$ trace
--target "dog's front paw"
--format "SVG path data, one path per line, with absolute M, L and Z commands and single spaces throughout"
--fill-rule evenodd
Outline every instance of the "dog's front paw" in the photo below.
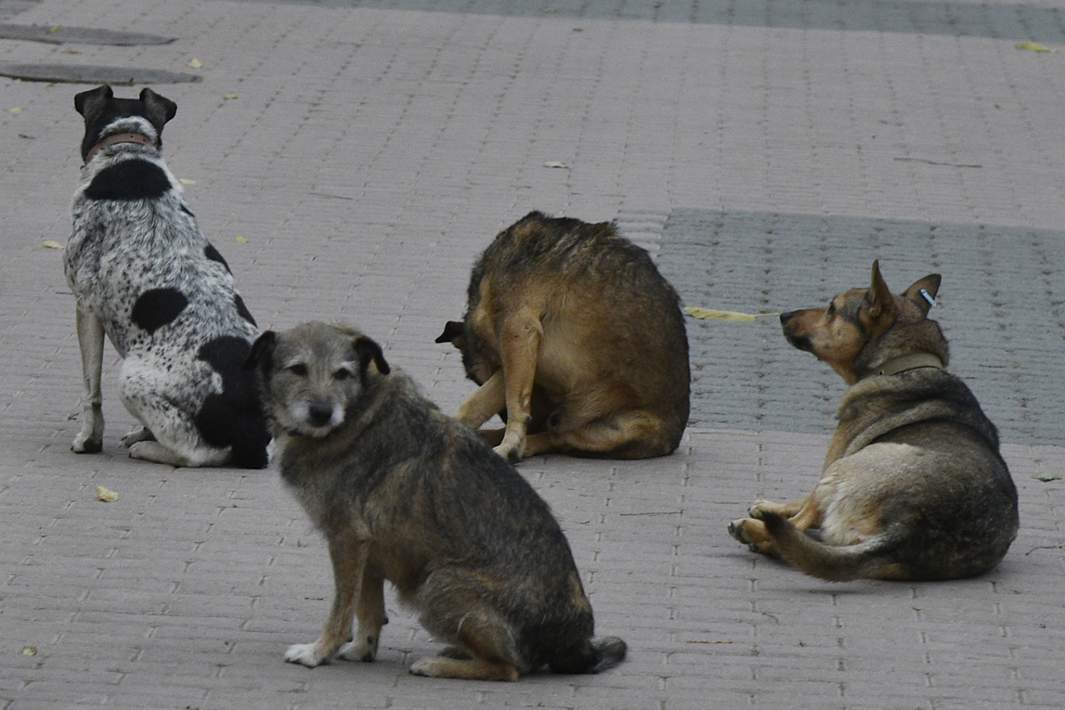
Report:
M 155 441 L 155 437 L 147 427 L 135 427 L 121 438 L 121 444 L 126 448 L 130 448 L 135 444 L 144 441 Z
M 296 663 L 312 668 L 328 661 L 327 656 L 317 642 L 312 643 L 291 645 L 285 652 L 285 662 Z
M 776 514 L 772 504 L 766 501 L 757 500 L 749 507 L 748 512 L 749 517 L 756 520 L 764 520 L 768 517 Z
M 510 463 L 515 464 L 521 461 L 524 448 L 523 442 L 516 442 L 505 440 L 493 449 L 497 454 Z
M 102 436 L 98 437 L 90 433 L 80 432 L 75 437 L 71 445 L 71 450 L 76 453 L 99 453 L 102 449 Z
M 739 542 L 745 544 L 750 544 L 744 534 L 744 524 L 746 519 L 740 519 L 732 520 L 728 525 L 727 529 L 730 536 Z
M 379 637 L 375 635 L 369 635 L 356 641 L 348 642 L 341 647 L 338 653 L 338 657 L 344 660 L 364 662 L 373 662 L 376 658 L 379 641 Z

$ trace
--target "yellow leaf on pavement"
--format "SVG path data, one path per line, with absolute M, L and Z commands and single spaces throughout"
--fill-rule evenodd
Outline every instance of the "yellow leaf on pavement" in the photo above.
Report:
M 1040 43 L 1031 41 L 1025 41 L 1016 44 L 1015 48 L 1022 50 L 1035 52 L 1038 53 L 1051 53 L 1053 50 Z
M 119 497 L 118 493 L 103 486 L 97 484 L 96 489 L 96 496 L 97 500 L 108 503 L 117 501 Z
M 188 66 L 194 69 L 198 69 L 203 66 L 203 62 L 194 56 L 188 63 Z
M 64 245 L 54 240 L 49 239 L 41 241 L 41 246 L 47 249 L 60 250 L 64 249 Z
M 237 234 L 235 237 L 235 241 L 240 244 L 248 244 L 249 240 L 246 236 Z
M 719 310 L 696 307 L 688 307 L 684 309 L 687 314 L 697 319 L 708 320 L 717 320 L 737 322 L 752 322 L 760 318 L 777 317 L 779 313 L 765 313 L 753 314 L 731 311 Z

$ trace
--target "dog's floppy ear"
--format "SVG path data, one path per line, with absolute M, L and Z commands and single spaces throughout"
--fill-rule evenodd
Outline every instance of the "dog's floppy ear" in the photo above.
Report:
M 258 366 L 267 372 L 272 362 L 272 358 L 276 345 L 277 335 L 272 331 L 264 331 L 256 340 L 253 344 L 243 366 L 245 370 L 251 370 Z
M 433 342 L 437 343 L 454 342 L 455 339 L 463 335 L 465 327 L 463 321 L 447 321 L 443 331 Z
M 880 272 L 878 260 L 874 260 L 872 268 L 872 281 L 867 296 L 870 307 L 868 312 L 870 317 L 875 320 L 887 319 L 894 315 L 895 305 L 894 298 Z
M 361 335 L 354 339 L 353 346 L 359 358 L 361 372 L 365 373 L 370 362 L 372 360 L 380 374 L 386 375 L 390 373 L 390 367 L 385 359 L 381 348 L 378 343 L 366 336 Z
M 933 273 L 926 276 L 913 283 L 904 293 L 903 296 L 918 306 L 926 317 L 934 302 L 941 283 L 941 275 Z
M 74 98 L 74 103 L 76 111 L 81 115 L 87 119 L 92 115 L 100 111 L 114 95 L 112 89 L 109 85 L 105 84 L 93 89 L 76 94 Z
M 148 88 L 144 88 L 138 96 L 145 107 L 146 115 L 157 131 L 161 132 L 163 125 L 173 118 L 176 114 L 177 107 L 176 103 Z

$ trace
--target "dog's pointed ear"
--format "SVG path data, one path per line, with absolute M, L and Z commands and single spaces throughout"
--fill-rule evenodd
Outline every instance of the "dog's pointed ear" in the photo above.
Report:
M 177 107 L 176 103 L 148 88 L 144 88 L 138 96 L 145 107 L 145 114 L 157 131 L 161 132 L 163 126 L 176 115 Z
M 254 342 L 243 366 L 245 370 L 250 370 L 260 366 L 265 372 L 271 366 L 273 354 L 276 347 L 277 335 L 272 331 L 265 331 Z
M 871 285 L 866 297 L 870 305 L 868 313 L 870 317 L 875 320 L 887 319 L 894 315 L 896 309 L 894 298 L 880 272 L 878 260 L 873 261 Z
M 109 85 L 105 84 L 93 89 L 76 94 L 74 98 L 74 103 L 76 111 L 81 115 L 87 119 L 92 115 L 100 111 L 114 95 L 112 89 Z
M 382 375 L 388 375 L 391 369 L 384 357 L 383 352 L 379 344 L 367 336 L 361 335 L 354 339 L 353 345 L 359 359 L 361 372 L 365 373 L 371 360 Z
M 433 342 L 437 343 L 454 342 L 455 339 L 463 335 L 465 328 L 463 321 L 447 321 L 443 331 Z
M 913 283 L 902 295 L 915 304 L 921 309 L 923 314 L 927 316 L 929 310 L 934 303 L 941 283 L 941 275 L 933 273 L 926 276 Z

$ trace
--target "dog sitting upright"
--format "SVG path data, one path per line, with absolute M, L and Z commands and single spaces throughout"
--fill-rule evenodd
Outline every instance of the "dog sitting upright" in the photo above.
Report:
M 65 273 L 76 300 L 76 322 L 87 398 L 73 451 L 83 453 L 101 451 L 104 426 L 100 381 L 105 332 L 122 359 L 118 385 L 125 408 L 144 425 L 122 438 L 131 457 L 177 466 L 233 465 L 257 469 L 266 466 L 269 441 L 253 377 L 241 367 L 259 330 L 236 289 L 226 261 L 203 235 L 182 196 L 182 189 L 161 158 L 162 128 L 176 113 L 176 104 L 146 87 L 136 99 L 116 99 L 107 85 L 75 95 L 75 108 L 84 118 L 82 179 L 73 201 L 73 232 L 64 252 Z
M 436 637 L 452 645 L 439 656 L 416 661 L 409 670 L 421 676 L 511 681 L 546 665 L 558 673 L 597 673 L 623 660 L 627 645 L 615 636 L 593 640 L 594 618 L 565 536 L 546 503 L 513 467 L 494 454 L 474 432 L 444 415 L 418 391 L 411 378 L 389 366 L 377 342 L 354 330 L 312 321 L 282 333 L 264 332 L 255 343 L 247 366 L 259 372 L 263 399 L 277 441 L 280 475 L 328 542 L 336 593 L 329 618 L 316 642 L 290 646 L 284 659 L 312 667 L 328 661 L 337 653 L 347 660 L 374 661 L 385 617 L 383 583 L 390 580 L 402 600 L 419 612 L 422 624 Z M 353 615 L 358 619 L 358 636 L 351 640 Z
M 838 408 L 838 425 L 829 447 L 820 481 L 808 498 L 787 503 L 755 502 L 746 518 L 729 524 L 730 534 L 756 551 L 778 556 L 806 573 L 832 581 L 866 578 L 909 580 L 940 580 L 973 576 L 994 568 L 1006 553 L 1018 531 L 1017 491 L 1000 453 L 997 432 L 963 381 L 946 371 L 948 345 L 937 323 L 926 317 L 940 286 L 939 274 L 926 275 L 898 296 L 891 294 L 874 261 L 871 287 L 852 289 L 834 297 L 827 308 L 813 308 L 781 314 L 784 333 L 790 343 L 821 358 L 850 384 Z M 819 529 L 819 541 L 805 531 Z
M 475 429 L 498 413 L 506 420 L 506 429 L 481 432 L 500 455 L 512 461 L 549 451 L 629 460 L 667 455 L 677 449 L 689 417 L 689 378 L 688 343 L 677 294 L 658 271 L 646 251 L 620 235 L 612 223 L 591 224 L 575 219 L 549 217 L 534 211 L 498 235 L 473 266 L 464 322 L 450 321 L 435 342 L 451 342 L 460 350 L 467 376 L 480 386 L 461 406 L 456 418 Z

